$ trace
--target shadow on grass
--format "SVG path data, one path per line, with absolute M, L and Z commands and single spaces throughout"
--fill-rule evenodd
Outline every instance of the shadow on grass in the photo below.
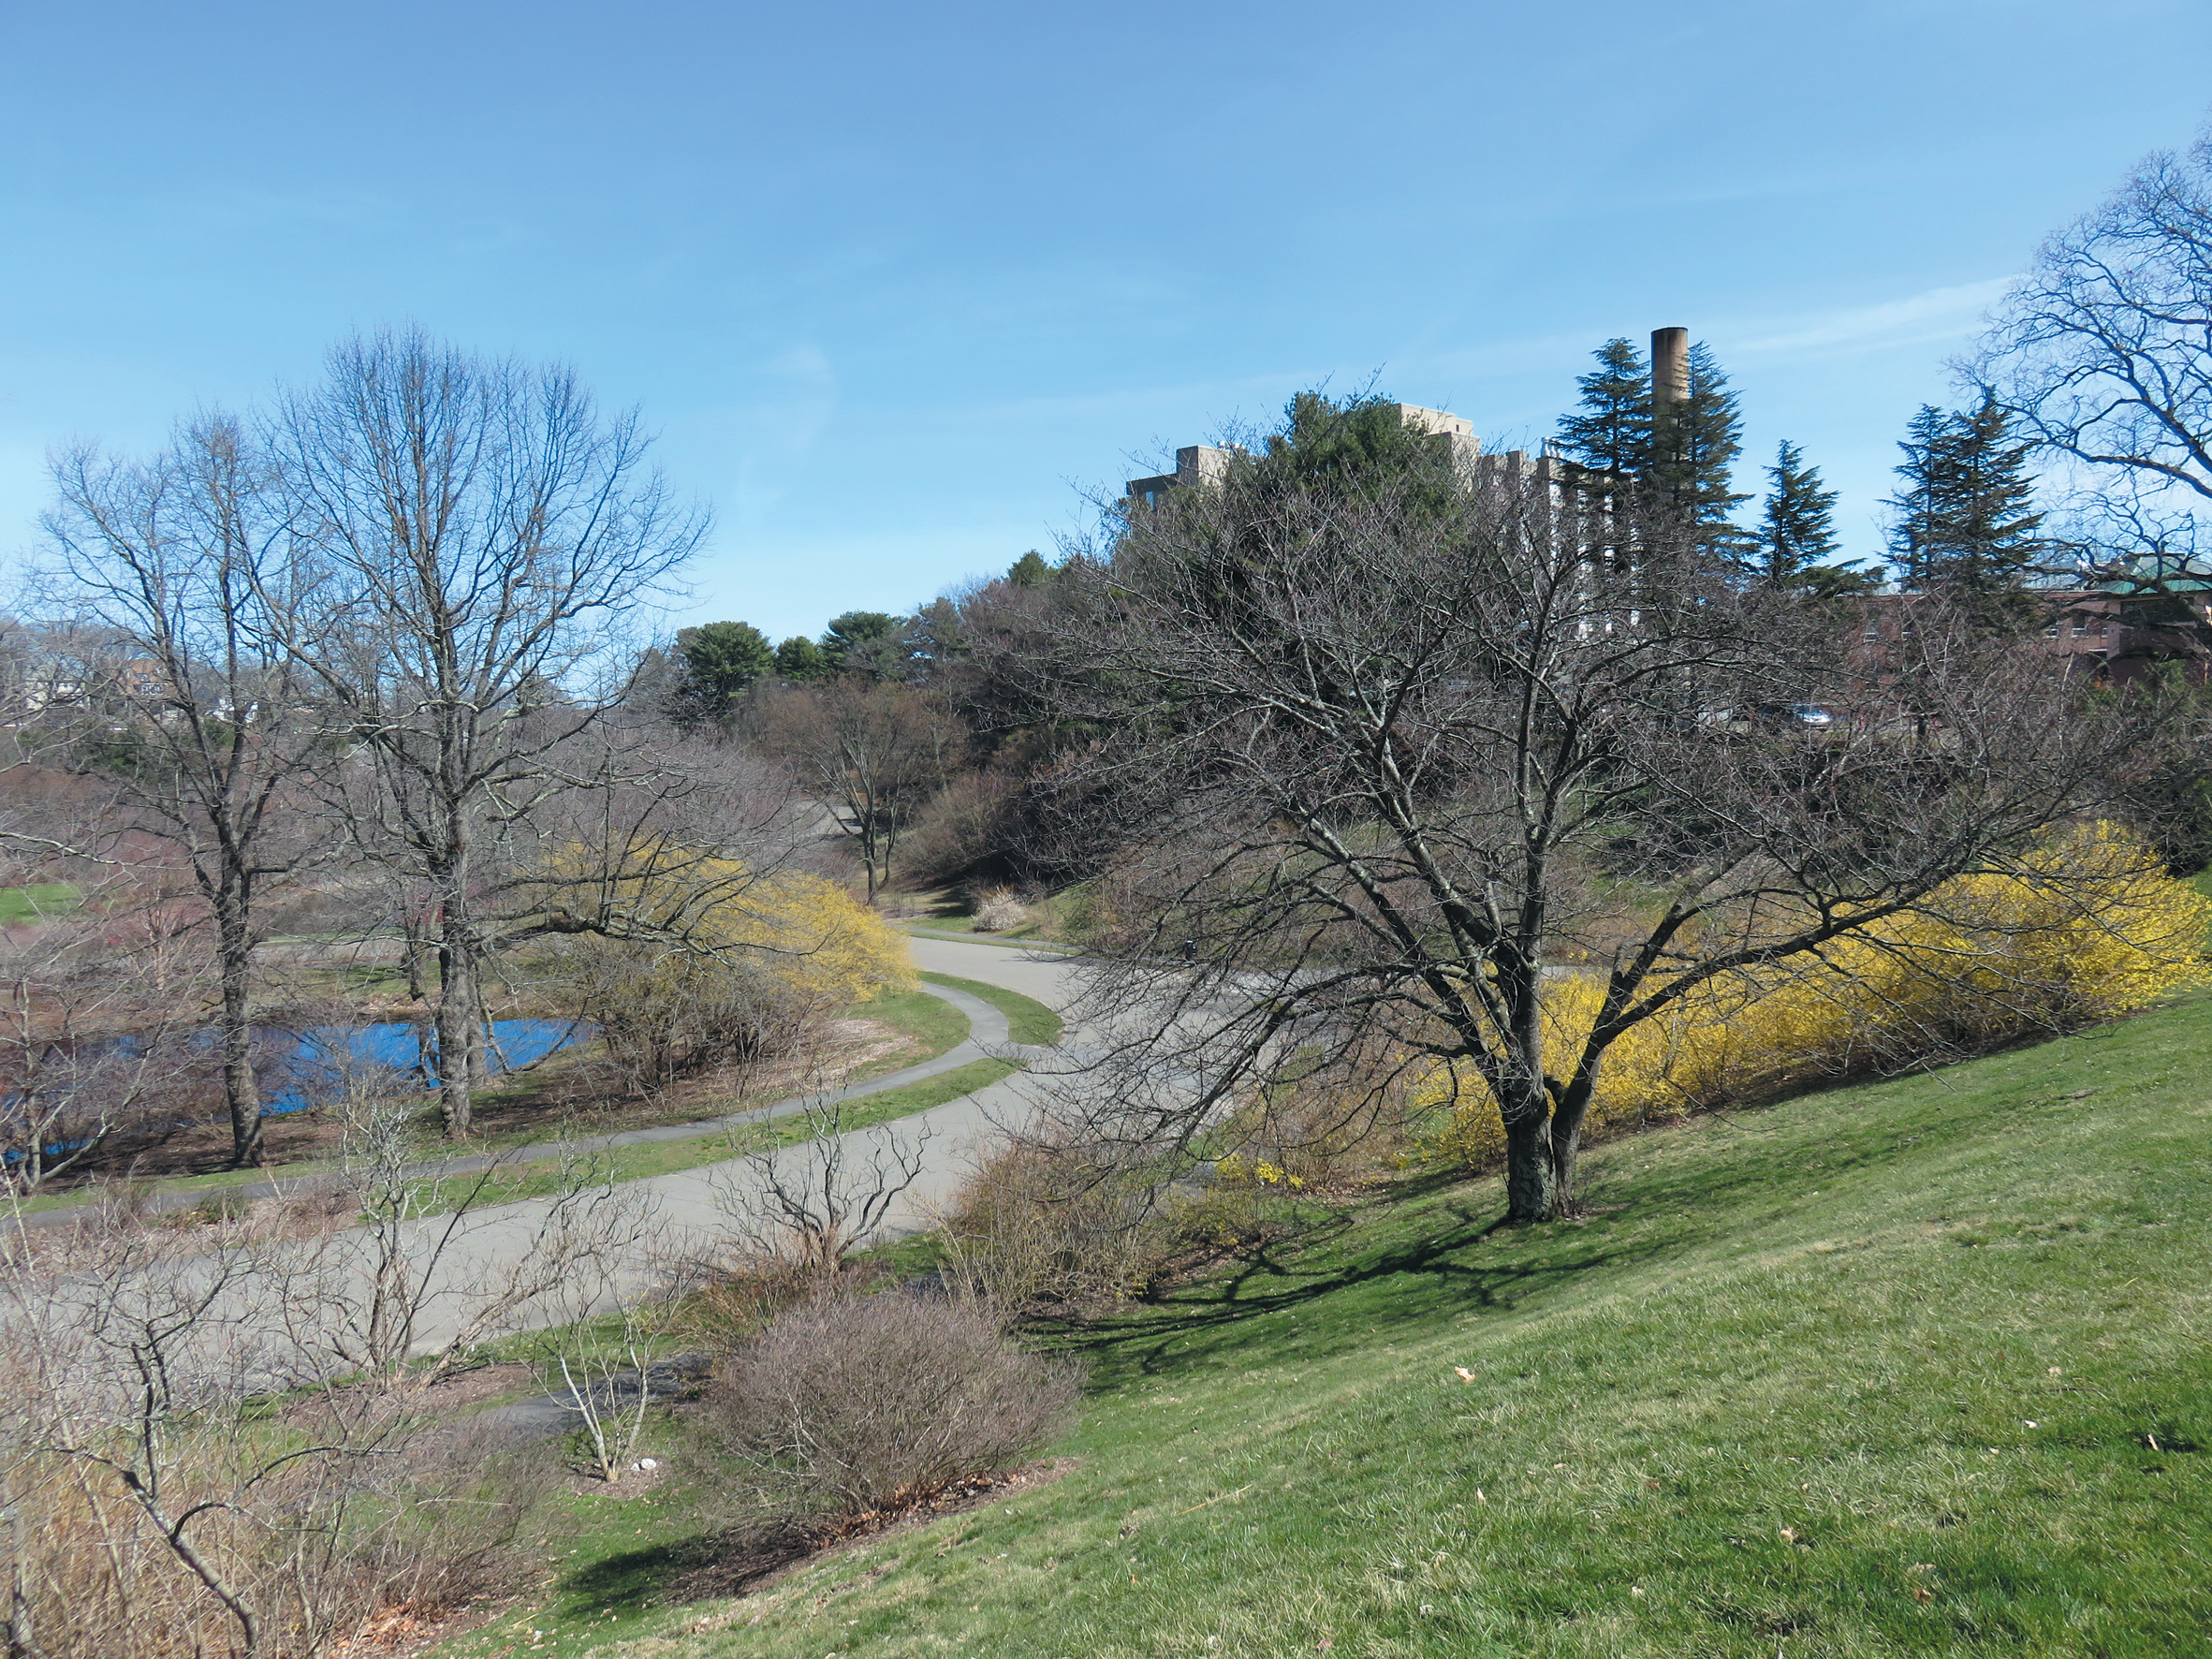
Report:
M 1250 1247 L 1201 1281 L 1139 1311 L 1068 1321 L 1041 1329 L 1073 1346 L 1117 1352 L 1121 1362 L 1150 1375 L 1170 1369 L 1170 1347 L 1202 1333 L 1231 1338 L 1213 1349 L 1256 1344 L 1280 1353 L 1281 1334 L 1256 1328 L 1269 1314 L 1293 1313 L 1342 1293 L 1392 1281 L 1390 1318 L 1417 1321 L 1445 1311 L 1511 1307 L 1527 1297 L 1582 1277 L 1593 1268 L 1629 1265 L 1679 1246 L 1674 1238 L 1626 1241 L 1587 1232 L 1587 1223 L 1509 1229 L 1501 1216 L 1477 1212 L 1467 1203 L 1445 1203 L 1418 1240 L 1391 1243 L 1347 1260 L 1329 1260 L 1327 1247 L 1358 1225 L 1355 1213 L 1338 1210 L 1319 1225 Z M 1465 1261 L 1463 1255 L 1496 1235 L 1507 1234 L 1552 1247 L 1544 1260 Z M 1364 1326 L 1343 1329 L 1338 1342 L 1301 1343 L 1300 1358 L 1312 1358 L 1370 1339 Z M 1393 1209 L 1412 1195 L 1449 1189 L 1464 1178 L 1422 1178 L 1392 1190 Z
M 1936 1072 L 1876 1086 L 1830 1084 L 1617 1138 L 1595 1149 L 1580 1219 L 1509 1228 L 1495 1209 L 1468 1194 L 1466 1171 L 1426 1172 L 1390 1185 L 1382 1206 L 1423 1230 L 1349 1256 L 1330 1247 L 1358 1226 L 1357 1211 L 1339 1209 L 1324 1223 L 1258 1245 L 1149 1306 L 1047 1327 L 1059 1341 L 1149 1376 L 1172 1369 L 1170 1349 L 1200 1336 L 1217 1359 L 1244 1348 L 1282 1355 L 1283 1336 L 1262 1323 L 1350 1291 L 1390 1285 L 1386 1309 L 1366 1299 L 1299 1332 L 1297 1358 L 1313 1361 L 1371 1343 L 1375 1323 L 1414 1324 L 1481 1311 L 1510 1312 L 1523 1302 L 1589 1279 L 1593 1270 L 1642 1267 L 1710 1246 L 1729 1227 L 1752 1244 L 1764 1203 L 1777 1218 L 1792 1213 L 1814 1190 L 1833 1191 L 1862 1178 L 1881 1182 L 1899 1161 L 1980 1148 L 2003 1160 L 2006 1132 L 2088 1092 L 2064 1090 L 2109 1028 L 2095 1029 L 2082 1049 L 2023 1045 L 1986 1060 L 2041 1064 L 2053 1073 L 2030 1094 L 1978 1073 L 1964 1089 Z M 1930 1116 L 1922 1088 L 1956 1092 L 1948 1112 Z M 1669 1156 L 1691 1136 L 1706 1140 L 1706 1156 Z M 1642 1151 L 1661 1160 L 1641 1169 L 1625 1167 Z
M 672 1587 L 710 1561 L 713 1546 L 709 1539 L 692 1538 L 625 1551 L 602 1558 L 564 1581 L 562 1589 L 571 1595 L 591 1598 L 595 1606 L 633 1614 L 667 1605 L 674 1597 Z

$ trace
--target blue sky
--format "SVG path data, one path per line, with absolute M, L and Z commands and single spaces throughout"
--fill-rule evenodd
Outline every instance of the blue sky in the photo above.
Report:
M 902 609 L 1082 522 L 1081 488 L 1112 483 L 1232 420 L 1267 421 L 1296 388 L 1324 382 L 1454 409 L 1494 441 L 1541 438 L 1601 339 L 1680 323 L 1712 345 L 1745 397 L 1750 453 L 1740 489 L 1788 436 L 1842 489 L 1846 550 L 1871 553 L 1896 440 L 1916 404 L 1950 396 L 1943 362 L 2044 234 L 2095 202 L 2146 149 L 2181 146 L 2212 105 L 2212 9 L 2198 0 L 1628 5 L 737 5 L 203 4 L 37 6 L 0 7 L 0 553 L 32 544 L 48 446 L 80 436 L 141 448 L 198 403 L 243 404 L 316 372 L 323 346 L 350 329 L 413 319 L 474 348 L 570 360 L 606 402 L 642 405 L 673 482 L 713 507 L 718 527 L 673 621 L 739 616 L 784 636 L 848 608 Z

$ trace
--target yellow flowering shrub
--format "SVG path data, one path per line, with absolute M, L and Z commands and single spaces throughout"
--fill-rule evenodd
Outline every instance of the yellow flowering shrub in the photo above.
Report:
M 792 1046 L 810 1024 L 914 979 L 906 939 L 837 884 L 799 873 L 755 876 L 736 860 L 670 854 L 656 847 L 625 873 L 592 872 L 580 852 L 558 860 L 546 884 L 549 912 L 604 917 L 618 937 L 587 932 L 573 939 L 554 971 L 639 1089 L 658 1089 L 681 1072 L 718 1058 L 746 1059 Z
M 2131 1011 L 2206 977 L 2205 945 L 2212 927 L 2212 902 L 2164 874 L 2157 854 L 2112 825 L 2099 824 L 2048 839 L 2015 874 L 1964 876 L 1937 890 L 1922 908 L 1835 942 L 1822 956 L 1797 958 L 1706 986 L 1626 1033 L 1607 1050 L 1584 1128 L 1588 1138 L 1809 1082 L 1972 1050 L 2040 1031 L 2072 1029 Z M 1481 1079 L 1466 1070 L 1456 1080 L 1440 1071 L 1416 1094 L 1421 1106 L 1446 1108 L 1430 1150 L 1453 1160 L 1482 1166 L 1502 1157 L 1505 1138 L 1496 1103 Z M 1546 983 L 1543 1001 L 1548 1061 L 1556 1072 L 1572 1063 L 1594 1022 L 1604 993 L 1600 976 L 1575 974 Z
M 1304 1177 L 1287 1170 L 1280 1165 L 1263 1158 L 1248 1162 L 1241 1154 L 1231 1154 L 1215 1161 L 1216 1178 L 1222 1184 L 1235 1186 L 1250 1182 L 1265 1187 L 1276 1187 L 1290 1191 L 1302 1191 L 1308 1184 Z

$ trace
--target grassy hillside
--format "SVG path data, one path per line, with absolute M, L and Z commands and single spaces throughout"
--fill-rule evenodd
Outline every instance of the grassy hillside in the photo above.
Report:
M 1606 1655 L 2176 1654 L 2212 1647 L 2212 1004 L 2200 999 L 2114 1027 L 1907 1080 L 1835 1092 L 1619 1144 L 1592 1154 L 1588 1222 L 1496 1232 L 1497 1183 L 1414 1186 L 1348 1211 L 1307 1211 L 1303 1231 L 1203 1285 L 1066 1337 L 1091 1357 L 1094 1389 L 1064 1477 L 990 1506 L 845 1550 L 743 1600 L 669 1605 L 655 1598 L 695 1521 L 669 1492 L 641 1509 L 599 1498 L 541 1605 L 455 1651 L 623 1654 L 631 1659 L 931 1655 Z

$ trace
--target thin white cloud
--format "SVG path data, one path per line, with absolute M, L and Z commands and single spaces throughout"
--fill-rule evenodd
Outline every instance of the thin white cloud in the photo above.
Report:
M 1732 359 L 1758 355 L 1784 356 L 1878 348 L 1954 338 L 1974 330 L 1987 308 L 1999 299 L 2016 278 L 2009 275 L 1969 284 L 1932 289 L 1902 299 L 1729 330 L 1727 352 Z

